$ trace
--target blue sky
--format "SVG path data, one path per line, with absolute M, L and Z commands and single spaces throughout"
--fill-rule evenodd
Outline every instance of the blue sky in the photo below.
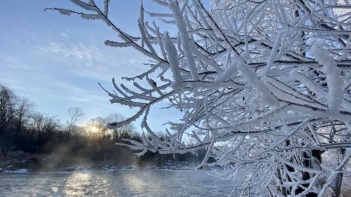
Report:
M 118 49 L 105 46 L 103 42 L 107 39 L 115 40 L 116 34 L 101 21 L 90 21 L 84 20 L 77 16 L 68 17 L 52 11 L 42 11 L 46 7 L 59 7 L 73 9 L 78 9 L 68 0 L 34 0 L 30 1 L 16 0 L 0 1 L 0 23 L 2 27 L 0 33 L 0 82 L 14 90 L 17 95 L 25 96 L 34 102 L 36 111 L 57 115 L 63 123 L 66 119 L 67 109 L 72 106 L 80 107 L 84 111 L 85 115 L 81 123 L 97 116 L 104 116 L 111 113 L 118 113 L 126 117 L 133 115 L 134 110 L 128 108 L 110 104 L 109 98 L 98 85 L 98 81 L 107 89 L 112 89 L 111 80 L 114 76 L 119 83 L 123 82 L 119 79 L 123 76 L 133 76 L 145 68 L 142 64 L 146 59 L 140 54 L 132 49 Z M 138 35 L 137 22 L 139 15 L 140 0 L 119 0 L 112 2 L 110 11 L 111 17 L 116 24 L 134 35 Z M 151 111 L 150 125 L 157 130 L 162 129 L 159 125 L 170 120 L 179 118 L 172 109 L 171 113 L 158 109 L 162 106 L 155 106 Z M 145 8 L 151 10 L 158 9 L 146 4 Z M 139 128 L 139 121 L 134 125 Z

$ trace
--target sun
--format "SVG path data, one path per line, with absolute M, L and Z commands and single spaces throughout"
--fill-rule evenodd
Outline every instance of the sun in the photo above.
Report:
M 94 124 L 92 124 L 86 123 L 84 126 L 85 129 L 84 130 L 88 133 L 98 133 L 99 132 L 99 128 Z
M 90 126 L 89 129 L 92 133 L 97 133 L 99 129 L 95 126 Z

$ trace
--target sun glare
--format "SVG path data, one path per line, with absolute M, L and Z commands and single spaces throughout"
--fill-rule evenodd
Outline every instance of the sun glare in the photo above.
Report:
M 84 125 L 85 131 L 88 133 L 95 133 L 99 132 L 99 128 L 94 124 L 91 124 L 87 123 L 85 124 Z
M 98 128 L 94 126 L 91 126 L 89 130 L 94 133 L 98 132 Z

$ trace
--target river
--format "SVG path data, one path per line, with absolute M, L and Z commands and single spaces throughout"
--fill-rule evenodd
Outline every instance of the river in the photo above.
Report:
M 41 173 L 4 173 L 0 174 L 0 196 L 14 196 L 18 197 L 23 196 L 99 196 L 123 196 L 154 197 L 158 196 L 177 197 L 200 197 L 207 196 L 211 197 L 228 196 L 233 188 L 233 182 L 213 177 L 204 171 L 170 170 L 155 170 L 143 169 L 141 170 L 134 169 L 130 170 L 125 170 L 107 171 L 101 170 L 85 171 L 63 172 Z

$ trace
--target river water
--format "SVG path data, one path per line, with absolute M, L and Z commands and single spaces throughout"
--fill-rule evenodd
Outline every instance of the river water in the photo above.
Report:
M 138 170 L 132 170 L 118 170 L 110 172 L 101 170 L 91 171 L 58 172 L 48 173 L 4 173 L 0 174 L 0 196 L 9 197 L 14 196 L 18 197 L 23 196 L 99 196 L 125 196 L 154 197 L 158 196 L 177 197 L 201 197 L 206 196 L 213 197 L 228 196 L 233 188 L 233 181 L 224 180 L 214 177 L 203 171 L 167 170 L 150 170 L 146 169 Z

